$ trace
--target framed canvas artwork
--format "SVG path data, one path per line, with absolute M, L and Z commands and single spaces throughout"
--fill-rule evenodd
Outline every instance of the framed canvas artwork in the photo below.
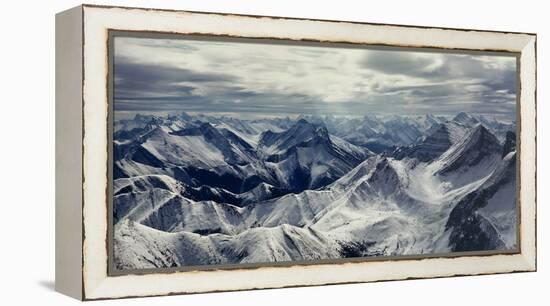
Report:
M 269 17 L 84 5 L 58 14 L 56 46 L 56 290 L 82 300 L 269 288 L 530 271 L 536 271 L 536 53 L 536 36 L 532 34 Z

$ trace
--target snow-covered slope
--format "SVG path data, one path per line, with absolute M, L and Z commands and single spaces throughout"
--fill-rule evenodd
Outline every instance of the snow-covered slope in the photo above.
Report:
M 115 264 L 118 269 L 136 269 L 221 264 L 295 261 L 337 258 L 341 257 L 336 247 L 327 247 L 338 244 L 321 233 L 309 228 L 301 228 L 284 224 L 276 227 L 268 228 L 253 228 L 240 234 L 232 236 L 221 234 L 214 234 L 206 236 L 187 232 L 169 233 L 152 229 L 129 220 L 125 221 L 115 226 Z
M 466 195 L 451 212 L 445 228 L 450 232 L 449 245 L 453 251 L 465 251 L 501 249 L 515 249 L 517 242 L 517 208 L 515 199 L 516 181 L 516 171 L 515 151 L 505 156 L 501 164 L 486 180 L 480 187 Z

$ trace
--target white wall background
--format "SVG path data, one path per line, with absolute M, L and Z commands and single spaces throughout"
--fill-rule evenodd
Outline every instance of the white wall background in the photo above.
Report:
M 419 305 L 536 305 L 548 303 L 548 285 L 550 281 L 548 235 L 550 219 L 547 205 L 549 198 L 549 134 L 540 133 L 544 129 L 549 130 L 548 107 L 546 103 L 550 52 L 550 24 L 545 1 L 467 1 L 390 1 L 308 1 L 287 0 L 249 1 L 242 0 L 194 1 L 189 0 L 171 1 L 112 1 L 89 1 L 89 3 L 101 4 L 296 17 L 497 30 L 533 32 L 538 33 L 538 188 L 538 216 L 539 272 L 503 275 L 408 281 L 210 294 L 95 302 L 104 305 L 262 305 L 339 305 L 350 304 L 391 305 L 396 304 Z M 1 32 L 0 61 L 0 228 L 0 305 L 75 305 L 76 301 L 54 292 L 54 68 L 54 13 L 80 4 L 79 0 L 33 1 L 4 1 L 0 13 Z

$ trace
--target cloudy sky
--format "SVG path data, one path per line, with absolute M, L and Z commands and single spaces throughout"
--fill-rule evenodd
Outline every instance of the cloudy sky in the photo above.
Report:
M 237 113 L 243 116 L 263 116 L 305 114 L 361 115 L 370 114 L 429 114 L 451 115 L 461 111 L 494 115 L 511 118 L 515 116 L 516 86 L 516 57 L 360 49 L 309 46 L 187 40 L 116 37 L 114 65 L 114 105 L 116 113 L 161 113 L 180 112 Z

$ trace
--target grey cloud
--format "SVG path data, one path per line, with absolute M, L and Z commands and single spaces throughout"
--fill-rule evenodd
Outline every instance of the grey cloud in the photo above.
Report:
M 444 61 L 439 65 L 437 55 L 430 57 L 428 52 L 424 57 L 420 57 L 412 53 L 408 53 L 404 51 L 382 51 L 378 50 L 367 53 L 361 64 L 363 68 L 391 75 L 398 75 L 421 78 L 429 80 L 433 82 L 466 79 L 466 80 L 479 79 L 484 79 L 488 82 L 496 85 L 507 85 L 507 89 L 514 86 L 515 80 L 515 66 L 499 68 L 493 67 L 487 67 L 480 57 L 472 55 L 450 54 L 445 54 L 438 59 Z
M 243 95 L 236 92 L 226 93 L 222 94 L 218 97 L 212 96 L 205 97 L 201 96 L 159 97 L 132 99 L 124 99 L 126 98 L 115 99 L 115 110 L 126 111 L 194 111 L 217 112 L 242 112 L 272 114 L 275 113 L 308 113 L 314 111 L 319 107 L 318 103 L 307 96 L 303 95 L 279 94 L 266 94 L 245 92 Z M 291 101 L 293 107 L 289 108 L 288 101 Z
M 419 56 L 409 52 L 392 52 L 381 50 L 364 50 L 364 59 L 358 62 L 343 49 L 332 48 L 324 49 L 288 46 L 290 52 L 270 53 L 269 44 L 256 49 L 234 45 L 227 47 L 228 43 L 208 43 L 208 64 L 199 69 L 190 59 L 188 65 L 181 66 L 191 53 L 196 54 L 206 43 L 191 41 L 172 43 L 168 40 L 142 42 L 142 45 L 159 51 L 168 50 L 171 57 L 177 50 L 179 65 L 170 65 L 170 59 L 166 58 L 163 65 L 151 64 L 145 56 L 129 58 L 119 56 L 115 57 L 115 110 L 128 111 L 179 111 L 253 113 L 264 114 L 290 114 L 313 113 L 346 114 L 393 113 L 400 114 L 423 113 L 448 114 L 461 111 L 515 115 L 516 65 L 486 65 L 492 59 L 467 55 L 451 54 Z M 351 62 L 356 66 L 353 71 L 357 77 L 350 79 L 359 89 L 345 101 L 327 103 L 318 95 L 285 92 L 284 76 L 329 76 L 341 73 L 343 62 L 348 70 Z M 337 54 L 335 61 L 324 61 L 318 58 L 327 52 Z M 394 83 L 381 76 L 400 76 L 401 81 Z M 300 69 L 304 60 L 314 65 L 312 69 Z M 236 71 L 246 71 L 248 76 L 255 76 L 248 81 Z M 263 91 L 254 84 L 272 82 L 274 86 L 263 86 Z M 278 88 L 279 92 L 271 92 L 264 88 Z M 320 86 L 317 93 L 329 90 Z M 214 52 L 219 47 L 220 52 Z
M 214 73 L 198 72 L 173 66 L 159 65 L 134 62 L 126 58 L 120 57 L 116 57 L 114 65 L 115 97 L 145 97 L 157 94 L 166 95 L 190 95 L 192 90 L 196 87 L 179 84 L 182 83 L 190 84 L 194 83 L 216 83 L 231 82 L 235 80 L 233 76 L 224 74 Z
M 402 51 L 386 51 L 378 50 L 368 52 L 367 55 L 361 63 L 364 68 L 387 74 L 410 75 L 414 75 L 421 74 L 424 69 L 431 64 L 433 64 L 432 60 L 425 58 L 415 58 L 413 54 Z
M 515 65 L 495 66 L 486 65 L 479 57 L 468 55 L 447 54 L 438 60 L 444 59 L 442 63 L 438 65 L 435 58 L 425 57 L 416 57 L 412 54 L 400 52 L 390 52 L 378 51 L 368 55 L 362 64 L 365 69 L 373 70 L 390 75 L 398 75 L 423 79 L 425 84 L 398 86 L 383 84 L 371 88 L 378 94 L 385 95 L 389 94 L 398 95 L 406 100 L 408 106 L 413 106 L 418 110 L 430 108 L 443 111 L 456 112 L 462 109 L 475 112 L 499 112 L 514 115 L 515 109 L 516 89 L 517 85 Z
M 502 71 L 496 76 L 493 78 L 488 80 L 480 83 L 494 90 L 505 90 L 511 94 L 516 94 L 518 84 L 517 79 L 517 75 L 515 70 L 509 69 L 511 70 Z

